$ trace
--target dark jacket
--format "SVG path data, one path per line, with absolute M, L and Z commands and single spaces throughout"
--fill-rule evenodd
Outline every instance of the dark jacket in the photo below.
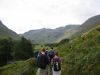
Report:
M 48 64 L 49 64 L 49 60 L 47 55 L 45 54 L 40 53 L 37 58 L 37 64 L 39 68 L 44 69 L 45 69 Z

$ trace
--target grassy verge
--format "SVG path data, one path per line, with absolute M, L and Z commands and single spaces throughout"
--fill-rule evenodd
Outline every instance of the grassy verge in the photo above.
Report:
M 35 63 L 35 59 L 31 58 L 25 61 L 18 61 L 14 63 L 1 67 L 0 68 L 0 75 L 35 75 L 36 69 Z

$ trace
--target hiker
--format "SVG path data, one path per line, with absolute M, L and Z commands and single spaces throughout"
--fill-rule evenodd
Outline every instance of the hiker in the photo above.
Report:
M 55 52 L 55 54 L 52 60 L 51 59 L 52 65 L 52 71 L 53 75 L 61 75 L 61 59 L 58 55 L 58 52 Z
M 51 60 L 54 56 L 54 52 L 55 52 L 53 48 L 50 49 L 52 50 L 47 50 L 47 52 L 46 52 L 49 59 L 49 64 L 47 68 L 48 70 L 48 74 L 46 75 L 52 75 L 52 69 Z
M 47 74 L 46 70 L 47 72 L 46 68 L 49 62 L 48 56 L 45 54 L 45 50 L 44 47 L 38 55 L 37 60 L 37 64 L 38 68 L 37 73 L 36 75 L 47 75 Z
M 47 72 L 46 75 L 52 75 L 51 72 L 51 68 L 50 61 L 49 52 L 48 48 L 46 48 L 46 52 L 45 52 L 48 57 L 49 61 L 49 65 L 48 63 L 46 70 L 47 68 Z
M 51 59 L 54 57 L 55 51 L 52 47 L 51 49 L 48 53 L 49 59 L 50 57 L 50 61 L 51 63 Z

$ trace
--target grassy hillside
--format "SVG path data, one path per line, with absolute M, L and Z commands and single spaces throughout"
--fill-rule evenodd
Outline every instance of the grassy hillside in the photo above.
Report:
M 32 58 L 30 59 L 29 59 L 25 61 L 18 61 L 14 63 L 7 65 L 3 67 L 0 67 L 0 75 L 35 75 L 36 71 L 35 63 L 33 58 Z
M 63 58 L 64 59 L 63 63 L 62 67 L 63 65 L 62 71 L 63 69 L 63 75 L 99 75 L 100 73 L 100 25 L 97 26 L 87 32 L 83 33 L 82 35 L 71 41 L 69 43 L 65 42 L 64 42 L 58 46 L 60 47 L 56 48 L 58 49 L 60 54 Z
M 19 35 L 13 31 L 9 29 L 0 21 L 0 39 L 5 38 L 6 38 L 10 37 L 14 39 L 20 39 Z

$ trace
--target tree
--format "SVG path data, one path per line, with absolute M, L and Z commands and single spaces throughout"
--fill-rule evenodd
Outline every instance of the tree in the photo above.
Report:
M 22 37 L 20 41 L 16 47 L 15 54 L 15 58 L 18 59 L 27 59 L 33 56 L 33 51 L 31 42 L 23 37 Z
M 0 41 L 0 66 L 5 65 L 8 61 L 12 59 L 12 54 L 11 56 L 12 48 L 13 44 L 12 39 L 3 39 L 1 40 Z

